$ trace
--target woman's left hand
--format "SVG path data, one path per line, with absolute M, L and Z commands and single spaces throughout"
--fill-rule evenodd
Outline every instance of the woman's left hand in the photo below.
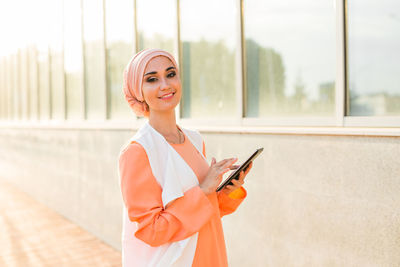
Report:
M 228 195 L 232 192 L 239 188 L 244 184 L 244 180 L 249 171 L 251 170 L 252 166 L 253 163 L 251 162 L 248 166 L 245 171 L 242 171 L 241 170 L 238 181 L 237 179 L 233 179 L 230 181 L 234 184 L 232 185 L 228 185 L 224 187 L 221 191 Z

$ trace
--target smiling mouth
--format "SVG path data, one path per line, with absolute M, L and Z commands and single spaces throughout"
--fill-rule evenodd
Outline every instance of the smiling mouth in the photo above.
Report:
M 176 92 L 175 92 L 168 94 L 158 98 L 162 99 L 167 99 L 172 97 Z

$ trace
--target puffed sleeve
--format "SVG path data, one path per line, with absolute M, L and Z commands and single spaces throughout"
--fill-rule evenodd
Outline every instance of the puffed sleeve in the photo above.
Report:
M 139 143 L 132 143 L 126 149 L 121 152 L 119 159 L 119 167 L 121 191 L 124 203 L 127 209 L 130 220 L 138 222 L 138 230 L 134 233 L 137 238 L 152 246 L 159 246 L 169 242 L 173 242 L 185 239 L 190 236 L 199 231 L 204 224 L 209 220 L 214 212 L 215 212 L 211 203 L 199 186 L 196 186 L 186 191 L 183 196 L 169 203 L 165 208 L 162 202 L 162 189 L 153 175 L 149 161 L 145 150 Z
M 219 205 L 220 215 L 222 217 L 229 214 L 233 213 L 238 207 L 240 205 L 247 195 L 247 191 L 245 190 L 243 186 L 239 188 L 232 192 L 228 195 L 221 191 L 218 192 L 217 195 Z M 203 154 L 205 158 L 206 156 L 205 144 L 203 140 Z

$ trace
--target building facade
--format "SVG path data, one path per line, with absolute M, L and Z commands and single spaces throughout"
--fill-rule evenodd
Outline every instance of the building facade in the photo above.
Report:
M 177 110 L 178 125 L 200 130 L 205 140 L 207 156 L 219 159 L 235 156 L 244 161 L 256 148 L 265 147 L 245 183 L 249 196 L 236 213 L 223 219 L 230 266 L 400 266 L 400 211 L 400 163 L 400 70 L 397 65 L 400 60 L 400 4 L 393 0 L 348 1 L 226 0 L 211 1 L 167 0 L 152 1 L 140 0 L 41 0 L 34 3 L 24 2 L 26 13 L 15 16 L 19 1 L 3 9 L 10 26 L 6 31 L 15 33 L 4 42 L 0 58 L 0 178 L 8 180 L 114 247 L 120 249 L 120 240 L 122 204 L 117 171 L 118 152 L 145 120 L 136 117 L 125 102 L 122 91 L 122 70 L 137 51 L 154 47 L 165 49 L 173 54 L 179 63 L 184 94 Z

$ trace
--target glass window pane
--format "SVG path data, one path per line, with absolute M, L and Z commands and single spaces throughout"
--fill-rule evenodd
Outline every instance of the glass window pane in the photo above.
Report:
M 235 54 L 238 48 L 237 45 L 237 7 L 235 1 L 226 0 L 216 1 L 209 0 L 203 1 L 198 1 L 182 0 L 180 3 L 181 25 L 182 67 L 183 95 L 182 104 L 182 117 L 202 118 L 219 117 L 233 117 L 237 115 L 236 90 L 236 69 Z
M 109 109 L 110 113 L 108 117 L 116 120 L 121 119 L 132 118 L 133 113 L 125 100 L 122 89 L 123 71 L 128 62 L 134 53 L 133 48 L 134 27 L 133 16 L 133 1 L 129 0 L 105 0 L 106 24 L 106 38 L 107 60 L 107 84 L 109 100 Z
M 38 99 L 39 95 L 38 94 L 38 78 L 37 57 L 36 59 L 37 54 L 36 49 L 34 46 L 30 46 L 28 52 L 28 60 L 29 64 L 28 69 L 28 76 L 29 98 L 29 105 L 30 111 L 29 109 L 30 119 L 33 120 L 37 120 L 38 118 L 38 103 L 39 105 Z
M 11 87 L 12 87 L 11 83 L 12 79 L 12 75 L 10 61 L 10 57 L 8 54 L 5 58 L 6 74 L 6 95 L 7 107 L 6 111 L 7 115 L 7 120 L 12 120 L 12 96 Z
M 38 0 L 34 1 L 30 1 L 27 7 L 30 11 L 29 16 L 24 19 L 30 23 L 27 26 L 27 37 L 29 41 L 28 52 L 29 65 L 28 66 L 28 76 L 29 98 L 29 111 L 31 120 L 36 120 L 40 119 L 40 89 L 40 79 L 39 56 L 39 50 L 46 46 L 46 54 L 48 53 L 49 35 L 50 35 L 49 30 L 50 29 L 49 16 L 51 5 L 48 4 L 53 0 Z M 42 7 L 46 5 L 46 9 Z M 47 75 L 47 80 L 49 79 Z
M 136 0 L 136 17 L 138 36 L 138 51 L 148 48 L 160 48 L 165 50 L 176 56 L 177 54 L 175 42 L 177 34 L 177 5 L 176 0 L 158 0 L 154 1 L 142 0 Z M 157 9 L 153 7 L 157 5 Z M 168 17 L 164 15 L 168 13 Z
M 4 120 L 8 120 L 9 119 L 8 116 L 8 86 L 7 67 L 7 60 L 6 56 L 3 56 L 2 59 L 2 85 L 1 83 L 2 89 L 1 93 L 2 95 L 2 104 L 1 102 L 2 108 L 2 117 Z
M 82 45 L 81 10 L 80 0 L 69 0 L 64 2 L 64 64 L 66 92 L 66 118 L 71 119 L 78 120 L 83 118 L 83 76 L 83 60 Z
M 6 110 L 7 106 L 6 97 L 7 97 L 6 90 L 6 72 L 5 59 L 2 55 L 0 58 L 0 118 L 1 120 L 5 120 L 6 118 Z
M 280 0 L 263 1 L 249 0 L 244 2 L 244 28 L 246 67 L 246 85 L 247 91 L 245 105 L 245 113 L 247 117 L 288 116 L 307 116 L 334 115 L 335 99 L 336 58 L 335 49 L 335 16 L 334 1 L 328 0 L 317 1 L 305 0 L 296 1 Z
M 13 120 L 14 116 L 14 105 L 13 100 L 14 102 L 13 94 L 13 90 L 14 86 L 13 85 L 14 81 L 13 74 L 14 76 L 13 65 L 13 58 L 11 54 L 10 53 L 7 57 L 6 63 L 7 65 L 7 91 L 8 107 L 7 111 L 9 120 Z
M 3 120 L 4 118 L 4 95 L 5 97 L 4 91 L 5 87 L 4 82 L 4 69 L 3 62 L 3 58 L 0 54 L 0 120 Z
M 39 109 L 40 119 L 42 120 L 46 120 L 50 119 L 50 73 L 49 54 L 49 50 L 47 46 L 38 46 L 37 59 L 38 69 L 39 75 L 38 73 L 39 85 L 39 99 L 40 105 Z M 60 114 L 56 112 L 54 117 L 61 119 Z M 54 111 L 59 110 L 59 107 L 54 109 Z M 58 102 L 53 102 L 56 104 Z
M 6 69 L 6 86 L 7 94 L 6 92 L 7 98 L 7 120 L 12 120 L 12 94 L 11 90 L 12 86 L 11 84 L 12 80 L 12 74 L 10 60 L 10 55 L 7 55 L 5 59 Z
M 355 116 L 387 116 L 400 115 L 400 73 L 398 65 L 400 60 L 400 2 L 395 0 L 367 1 L 353 0 L 355 1 L 348 1 L 348 67 L 349 107 L 348 114 Z
M 21 99 L 21 93 L 19 79 L 20 74 L 19 69 L 19 54 L 18 52 L 12 55 L 12 79 L 13 77 L 12 85 L 13 105 L 13 119 L 16 120 L 20 120 L 21 118 L 21 107 L 20 103 Z
M 47 43 L 41 43 L 41 47 L 39 50 L 39 54 L 41 85 L 44 85 L 41 88 L 41 118 L 44 119 L 48 117 L 47 107 L 47 103 L 49 103 L 51 110 L 51 119 L 60 120 L 65 120 L 65 94 L 64 69 L 63 40 L 63 0 L 56 0 L 48 3 L 49 7 L 47 15 L 47 20 L 44 21 L 45 25 L 48 25 L 49 29 L 50 58 L 48 60 Z M 50 87 L 48 87 L 46 80 L 48 71 L 50 71 Z M 47 93 L 51 97 L 50 102 L 47 100 Z M 48 91 L 49 88 L 51 92 Z
M 29 91 L 28 84 L 28 58 L 27 49 L 23 47 L 20 51 L 19 56 L 20 75 L 19 76 L 20 95 L 21 113 L 21 119 L 25 120 L 29 118 L 28 109 L 29 111 L 29 99 L 28 95 Z
M 103 1 L 91 0 L 83 0 L 83 27 L 85 67 L 85 85 L 86 95 L 85 99 L 86 105 L 87 118 L 101 120 L 106 118 L 105 114 L 106 110 L 106 88 L 105 65 L 104 31 L 103 14 Z

